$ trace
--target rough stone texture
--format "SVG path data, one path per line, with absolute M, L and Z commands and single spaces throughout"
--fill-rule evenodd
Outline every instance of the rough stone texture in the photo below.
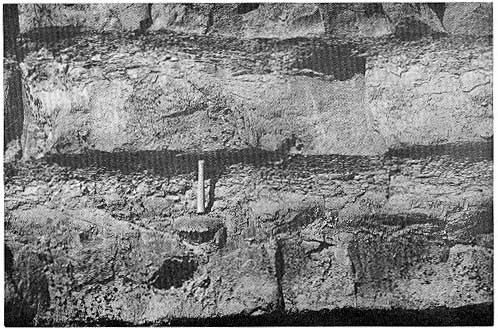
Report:
M 78 321 L 118 320 L 134 323 L 165 321 L 169 318 L 200 317 L 210 317 L 226 314 L 236 314 L 258 309 L 270 312 L 277 305 L 277 288 L 271 267 L 273 261 L 272 250 L 260 249 L 264 246 L 242 248 L 208 259 L 197 259 L 205 254 L 195 255 L 202 249 L 186 251 L 185 243 L 168 233 L 146 228 L 115 219 L 105 212 L 94 208 L 83 208 L 72 211 L 56 210 L 42 207 L 14 212 L 9 225 L 15 235 L 9 238 L 17 240 L 26 236 L 37 250 L 50 257 L 47 264 L 50 278 L 50 295 L 54 314 L 53 323 L 67 323 Z M 167 259 L 179 257 L 194 259 L 195 266 L 178 269 L 170 266 Z M 160 285 L 156 288 L 149 287 L 162 276 L 174 276 L 178 283 L 174 285 Z M 141 298 L 135 298 L 139 291 L 143 291 Z M 113 290 L 118 294 L 106 295 Z M 192 297 L 185 299 L 185 293 Z
M 441 37 L 441 21 L 452 17 L 450 5 L 446 17 L 432 5 L 340 6 L 318 11 L 313 4 L 283 5 L 151 5 L 75 5 L 71 7 L 25 5 L 22 10 L 47 10 L 57 26 L 75 25 L 74 33 L 89 27 L 116 31 L 170 28 L 212 34 L 205 36 L 169 32 L 72 35 L 70 29 L 58 36 L 75 38 L 49 43 L 23 42 L 26 57 L 21 66 L 27 106 L 24 155 L 44 159 L 5 165 L 5 210 L 6 276 L 6 318 L 13 324 L 33 325 L 108 324 L 166 324 L 176 319 L 245 315 L 250 316 L 348 308 L 421 310 L 493 303 L 493 228 L 492 143 L 420 147 L 373 157 L 328 154 L 383 154 L 389 147 L 490 140 L 492 136 L 491 46 L 488 38 Z M 244 40 L 220 37 L 215 34 L 291 36 L 320 32 L 318 12 L 323 20 L 342 18 L 338 26 L 323 25 L 331 36 L 380 36 L 393 33 L 394 38 L 350 42 L 342 40 Z M 195 215 L 196 162 L 206 158 L 207 215 Z M 477 21 L 470 8 L 454 30 Z M 422 28 L 416 37 L 403 37 L 410 25 Z M 30 30 L 27 18 L 44 18 L 33 11 L 34 17 L 23 13 L 23 32 Z M 473 35 L 487 30 L 482 26 L 471 29 Z M 29 34 L 37 39 L 49 29 Z
M 321 12 L 316 4 L 280 4 L 262 3 L 256 8 L 245 8 L 240 4 L 227 8 L 225 4 L 221 8 L 214 6 L 213 24 L 209 32 L 230 35 L 234 35 L 247 38 L 289 38 L 303 36 L 315 36 L 325 33 Z
M 69 37 L 75 33 L 92 30 L 96 30 L 101 32 L 114 30 L 123 31 L 143 30 L 149 27 L 151 22 L 149 4 L 43 4 L 19 4 L 20 32 L 35 35 L 42 39 L 49 38 L 56 39 L 56 35 L 50 35 L 58 33 L 63 37 Z
M 475 40 L 464 38 L 423 39 L 415 43 L 405 42 L 445 31 L 440 19 L 452 16 L 453 7 L 428 4 L 327 4 L 318 6 L 311 4 L 267 4 L 253 5 L 233 4 L 75 5 L 32 5 L 21 6 L 21 22 L 38 19 L 40 24 L 49 17 L 56 26 L 68 25 L 73 18 L 79 20 L 74 26 L 94 26 L 102 30 L 112 25 L 115 31 L 133 30 L 151 15 L 152 30 L 171 28 L 181 31 L 211 30 L 208 37 L 165 32 L 143 35 L 136 33 L 80 36 L 49 44 L 25 42 L 22 46 L 27 55 L 22 65 L 26 94 L 26 130 L 23 143 L 24 158 L 38 158 L 47 153 L 78 153 L 90 149 L 106 151 L 167 149 L 189 151 L 257 147 L 272 151 L 289 149 L 291 141 L 301 146 L 301 152 L 309 154 L 381 154 L 391 147 L 487 139 L 492 135 L 491 76 L 491 47 L 486 37 Z M 340 18 L 332 34 L 350 39 L 367 36 L 362 31 L 377 33 L 370 23 L 384 17 L 389 26 L 382 27 L 398 40 L 364 40 L 358 42 L 306 40 L 300 39 L 292 43 L 267 39 L 240 40 L 220 37 L 216 35 L 234 33 L 238 36 L 292 36 L 294 32 L 316 29 L 318 13 L 325 19 Z M 472 24 L 484 5 L 473 4 L 463 7 L 469 15 L 457 21 Z M 114 22 L 86 22 L 85 10 L 98 12 Z M 423 31 L 415 36 L 404 37 L 404 31 L 420 31 L 412 24 L 421 24 Z M 18 147 L 14 145 L 10 153 L 15 154 Z M 39 40 L 40 35 L 30 35 Z
M 30 248 L 26 248 L 26 245 L 13 241 L 5 247 L 5 293 L 4 297 L 5 305 L 5 325 L 29 326 L 38 323 L 39 319 L 47 309 L 50 303 L 50 295 L 48 289 L 48 280 L 45 271 L 44 263 L 45 255 L 35 252 Z
M 382 4 L 382 8 L 392 25 L 394 34 L 399 38 L 405 40 L 411 40 L 418 39 L 425 35 L 429 35 L 433 33 L 442 33 L 446 32 L 438 14 L 429 4 L 412 4 L 406 3 L 402 4 L 398 3 L 388 3 Z
M 185 3 L 181 4 L 79 4 L 65 5 L 43 4 L 24 4 L 20 6 L 20 32 L 40 33 L 39 28 L 54 28 L 67 27 L 62 33 L 68 34 L 88 30 L 107 31 L 142 30 L 158 30 L 165 29 L 199 34 L 213 33 L 252 38 L 257 37 L 288 37 L 323 35 L 357 37 L 376 37 L 394 34 L 403 39 L 417 39 L 423 36 L 444 32 L 452 34 L 485 35 L 492 33 L 492 5 L 485 3 L 449 3 L 443 4 L 405 3 L 311 4 L 273 4 L 269 3 L 251 4 L 206 4 Z M 74 27 L 70 33 L 68 26 Z
M 367 107 L 372 115 L 375 129 L 382 135 L 388 147 L 398 147 L 402 145 L 447 143 L 452 142 L 481 140 L 493 137 L 492 118 L 492 50 L 485 40 L 481 44 L 471 48 L 464 45 L 459 46 L 455 45 L 441 48 L 439 42 L 435 42 L 425 47 L 407 46 L 393 48 L 391 53 L 368 59 L 365 77 Z
M 246 245 L 235 248 L 225 248 L 223 253 L 206 258 L 210 253 L 209 242 L 198 247 L 192 246 L 189 241 L 162 230 L 155 230 L 115 219 L 103 210 L 92 208 L 80 208 L 73 210 L 52 209 L 40 206 L 35 208 L 16 211 L 10 214 L 8 245 L 27 238 L 25 242 L 42 255 L 44 263 L 29 269 L 29 273 L 37 273 L 43 269 L 51 279 L 49 287 L 51 308 L 44 319 L 48 324 L 75 323 L 82 321 L 124 321 L 130 323 L 163 323 L 172 318 L 206 317 L 259 312 L 271 312 L 278 308 L 278 288 L 275 277 L 273 248 L 271 244 Z M 167 259 L 190 258 L 194 266 L 179 269 L 171 266 Z M 35 308 L 31 317 L 35 315 L 43 317 L 43 311 Z M 28 288 L 27 294 L 35 294 L 34 288 Z M 174 285 L 167 285 L 165 280 L 174 280 Z M 25 256 L 15 253 L 23 261 L 27 261 Z M 8 312 L 16 313 L 14 308 Z M 214 251 L 219 247 L 213 245 Z
M 173 34 L 135 39 L 131 35 L 128 43 L 114 50 L 119 39 L 106 40 L 96 36 L 81 39 L 76 46 L 48 50 L 44 48 L 27 56 L 23 68 L 31 95 L 30 102 L 34 118 L 30 123 L 28 148 L 34 156 L 50 152 L 72 153 L 87 149 L 97 149 L 102 151 L 157 149 L 204 150 L 252 146 L 275 150 L 281 148 L 285 141 L 294 137 L 303 141 L 305 152 L 320 153 L 376 154 L 385 151 L 381 137 L 374 131 L 363 109 L 364 82 L 362 76 L 354 71 L 348 73 L 349 81 L 333 81 L 335 71 L 329 67 L 309 67 L 326 73 L 316 73 L 306 68 L 295 67 L 295 53 L 300 48 L 283 44 L 269 45 L 262 42 L 263 50 L 255 53 L 251 50 L 253 43 L 243 43 L 239 50 L 230 48 L 238 46 L 225 39 L 213 38 L 193 39 Z M 225 43 L 229 48 L 218 54 L 206 48 L 209 40 L 221 47 Z M 312 62 L 304 57 L 302 66 Z M 280 47 L 279 57 L 272 53 Z M 182 45 L 183 41 L 190 45 L 187 50 Z M 98 49 L 99 55 L 90 55 Z M 361 72 L 361 63 L 356 69 Z M 312 77 L 303 76 L 312 72 Z M 332 52 L 342 51 L 330 48 Z
M 283 204 L 300 204 L 295 195 L 290 202 L 283 193 L 296 193 L 303 198 L 320 198 L 325 206 L 325 217 L 302 228 L 279 234 L 285 261 L 282 283 L 285 309 L 295 311 L 329 309 L 344 307 L 377 308 L 430 308 L 444 305 L 461 306 L 467 303 L 469 294 L 483 302 L 490 296 L 492 279 L 491 220 L 491 163 L 473 162 L 471 154 L 466 162 L 454 162 L 446 156 L 434 161 L 428 159 L 386 162 L 383 169 L 362 171 L 354 173 L 333 174 L 330 169 L 311 173 L 303 173 L 300 165 L 295 162 L 295 172 L 288 165 L 270 175 L 262 174 L 261 184 L 270 189 L 263 201 L 247 206 L 259 212 L 263 209 L 282 209 L 274 200 L 280 199 Z M 236 186 L 235 179 L 228 184 L 226 194 L 230 195 L 249 183 L 242 181 Z M 359 163 L 337 161 L 348 165 L 342 168 L 358 168 Z M 475 261 L 474 265 L 461 266 L 470 259 Z M 280 216 L 286 211 L 278 210 Z M 323 163 L 333 163 L 332 159 Z M 476 235 L 470 237 L 471 230 Z
M 320 11 L 315 4 L 262 4 L 257 8 L 245 8 L 244 4 L 195 4 L 97 4 L 63 5 L 26 4 L 20 5 L 20 27 L 21 33 L 39 33 L 39 28 L 56 28 L 67 27 L 63 32 L 68 33 L 70 27 L 77 28 L 70 31 L 77 32 L 92 30 L 103 31 L 150 30 L 154 31 L 164 29 L 203 34 L 208 33 L 228 34 L 243 37 L 276 37 L 305 36 L 323 34 L 324 30 Z
M 88 149 L 107 151 L 163 149 L 193 151 L 233 148 L 258 147 L 272 151 L 284 148 L 288 139 L 302 145 L 301 151 L 308 154 L 381 154 L 391 147 L 406 145 L 485 140 L 492 136 L 491 67 L 491 47 L 486 39 L 447 38 L 438 40 L 425 40 L 399 45 L 389 42 L 361 45 L 367 50 L 362 57 L 356 56 L 354 48 L 345 44 L 336 45 L 306 40 L 292 45 L 278 41 L 239 41 L 217 37 L 198 37 L 167 33 L 140 37 L 128 35 L 126 44 L 118 43 L 120 36 L 89 36 L 51 48 L 29 53 L 22 66 L 31 97 L 30 102 L 34 118 L 28 121 L 27 150 L 35 157 L 48 153 L 78 153 Z
M 450 147 L 442 153 L 437 148 L 410 152 L 412 157 L 293 156 L 277 162 L 254 165 L 239 163 L 221 170 L 214 186 L 213 203 L 209 215 L 195 215 L 195 173 L 167 175 L 140 171 L 113 170 L 88 167 L 67 168 L 41 162 L 9 167 L 6 183 L 6 244 L 12 252 L 14 268 L 32 254 L 40 257 L 31 266 L 42 269 L 48 280 L 50 306 L 36 311 L 37 322 L 46 324 L 117 321 L 136 324 L 161 324 L 175 319 L 216 317 L 223 315 L 258 315 L 281 311 L 291 312 L 351 308 L 420 310 L 442 306 L 451 308 L 491 302 L 493 294 L 492 277 L 493 241 L 492 226 L 492 164 L 489 145 L 473 144 L 466 148 Z M 74 167 L 82 162 L 68 161 Z
M 443 24 L 447 31 L 452 34 L 483 35 L 491 35 L 493 31 L 492 27 L 493 25 L 492 17 L 493 9 L 492 3 L 447 3 L 445 12 L 444 13 Z
M 362 37 L 379 37 L 387 35 L 394 35 L 399 38 L 405 40 L 409 40 L 418 39 L 424 36 L 430 35 L 436 32 L 445 32 L 441 20 L 433 9 L 429 4 L 387 3 L 366 3 L 348 4 L 333 3 L 329 4 L 320 4 L 326 34 L 338 37 L 349 37 L 353 36 Z
M 165 29 L 181 31 L 185 31 L 202 34 L 208 31 L 209 27 L 209 15 L 213 5 L 211 4 L 174 4 L 152 4 L 151 13 L 153 23 L 150 29 L 153 30 L 161 30 Z

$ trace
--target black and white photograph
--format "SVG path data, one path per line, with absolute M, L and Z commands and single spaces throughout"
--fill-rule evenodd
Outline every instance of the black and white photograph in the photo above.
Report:
M 79 2 L 67 3 L 3 2 L 3 218 L 2 325 L 8 327 L 252 326 L 490 326 L 494 324 L 493 254 L 493 2 L 173 2 L 130 3 Z

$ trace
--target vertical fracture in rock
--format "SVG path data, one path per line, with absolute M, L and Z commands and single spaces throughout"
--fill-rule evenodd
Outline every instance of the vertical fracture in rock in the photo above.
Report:
M 282 282 L 283 277 L 284 273 L 285 263 L 282 248 L 282 241 L 277 239 L 275 246 L 275 264 L 276 276 L 278 287 L 278 304 L 277 308 L 279 312 L 285 312 L 285 301 L 283 293 Z

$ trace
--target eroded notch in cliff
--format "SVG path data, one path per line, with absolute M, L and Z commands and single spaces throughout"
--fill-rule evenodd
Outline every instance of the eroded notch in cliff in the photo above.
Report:
M 342 81 L 351 79 L 354 75 L 359 74 L 364 75 L 366 68 L 366 58 L 362 56 L 358 56 L 353 46 L 346 44 L 340 44 L 332 45 L 319 42 L 314 44 L 299 54 L 297 60 L 293 63 L 291 67 L 300 70 L 308 70 L 315 73 L 331 76 L 334 80 L 338 80 Z
M 185 281 L 192 279 L 194 274 L 198 267 L 198 263 L 194 260 L 186 256 L 181 257 L 172 257 L 165 260 L 162 265 L 158 270 L 152 277 L 152 285 L 159 289 L 168 289 L 172 287 L 178 288 L 182 286 Z
M 258 8 L 260 4 L 258 3 L 242 3 L 238 5 L 236 10 L 237 14 L 245 14 L 247 13 L 255 10 L 258 9 Z

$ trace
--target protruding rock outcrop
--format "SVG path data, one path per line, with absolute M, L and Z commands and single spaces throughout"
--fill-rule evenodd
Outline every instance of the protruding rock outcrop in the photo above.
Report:
M 76 28 L 80 31 L 141 31 L 150 30 L 154 31 L 163 29 L 202 34 L 211 33 L 251 38 L 258 37 L 288 37 L 325 35 L 337 37 L 377 37 L 393 34 L 404 40 L 413 40 L 425 36 L 441 33 L 473 35 L 487 35 L 492 33 L 492 6 L 486 3 L 381 3 L 279 4 L 266 3 L 258 4 L 192 4 L 70 4 L 66 5 L 26 4 L 21 5 L 21 32 L 39 33 L 38 29 L 52 27 L 52 32 L 57 32 L 57 28 Z M 65 34 L 64 29 L 57 33 Z

